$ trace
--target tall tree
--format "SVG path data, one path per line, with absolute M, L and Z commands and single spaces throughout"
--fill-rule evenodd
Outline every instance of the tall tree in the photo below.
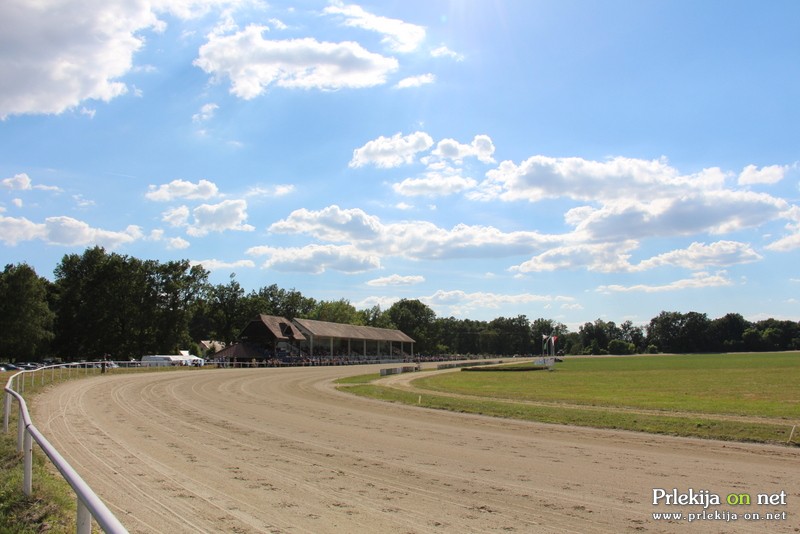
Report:
M 433 310 L 422 302 L 418 300 L 401 299 L 390 307 L 387 312 L 395 327 L 411 337 L 415 340 L 418 352 L 428 352 L 434 349 L 435 345 L 430 337 L 430 331 L 435 319 L 435 314 Z
M 341 299 L 334 301 L 318 301 L 314 309 L 308 318 L 323 321 L 344 324 L 359 325 L 363 325 L 363 316 L 359 314 L 355 307 L 346 299 Z
M 48 281 L 38 276 L 33 268 L 24 263 L 16 265 L 7 265 L 0 276 L 0 359 L 20 361 L 41 359 L 47 352 L 53 336 L 52 332 L 54 315 L 48 304 Z

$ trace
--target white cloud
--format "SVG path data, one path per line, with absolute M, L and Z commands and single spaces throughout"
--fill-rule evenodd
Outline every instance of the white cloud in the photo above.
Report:
M 401 89 L 412 88 L 430 84 L 435 83 L 436 79 L 436 75 L 429 73 L 424 74 L 405 78 L 400 80 L 395 86 L 396 88 Z
M 31 180 L 29 176 L 25 173 L 19 173 L 12 177 L 3 179 L 0 183 L 4 189 L 11 190 L 28 190 L 32 189 Z
M 380 168 L 390 168 L 412 163 L 417 153 L 427 150 L 433 145 L 433 139 L 426 133 L 420 131 L 404 136 L 399 132 L 390 138 L 381 136 L 377 139 L 369 141 L 363 146 L 354 150 L 352 159 L 349 164 L 350 167 L 359 167 L 369 164 L 373 164 Z
M 767 245 L 765 248 L 772 251 L 785 252 L 800 248 L 800 206 L 792 206 L 781 215 L 790 221 L 786 225 L 789 234 Z
M 208 259 L 206 260 L 198 260 L 189 262 L 193 265 L 200 265 L 210 271 L 227 270 L 245 268 L 255 268 L 255 263 L 251 260 L 240 260 L 232 262 L 227 262 L 214 259 Z
M 475 157 L 484 163 L 494 163 L 493 156 L 495 147 L 491 139 L 488 135 L 476 135 L 470 145 L 463 144 L 453 139 L 444 139 L 438 142 L 436 149 L 432 150 L 432 155 L 445 159 L 453 160 L 460 163 L 465 157 Z
M 455 52 L 451 50 L 446 46 L 442 45 L 442 46 L 436 48 L 431 51 L 431 56 L 437 58 L 445 57 L 453 59 L 457 61 L 464 61 L 464 56 Z
M 45 219 L 45 231 L 44 240 L 51 244 L 70 246 L 98 245 L 112 249 L 141 239 L 143 235 L 140 227 L 133 225 L 128 226 L 124 231 L 119 232 L 90 227 L 87 223 L 65 216 L 49 217 Z
M 44 223 L 35 223 L 25 218 L 0 217 L 0 240 L 10 245 L 15 245 L 20 242 L 40 239 L 51 245 L 79 246 L 97 245 L 112 249 L 131 243 L 144 237 L 140 227 L 131 225 L 122 231 L 112 231 L 92 227 L 86 223 L 67 216 L 47 217 Z
M 203 105 L 198 113 L 192 116 L 192 120 L 197 123 L 205 122 L 213 118 L 216 111 L 220 107 L 214 103 L 208 103 Z
M 211 35 L 208 42 L 200 48 L 199 56 L 193 63 L 218 80 L 227 77 L 231 83 L 230 92 L 238 97 L 249 100 L 261 95 L 271 85 L 287 88 L 334 90 L 344 88 L 362 88 L 385 84 L 387 75 L 399 68 L 397 60 L 367 51 L 356 42 L 329 43 L 309 38 L 286 40 L 266 40 L 262 34 L 268 29 L 264 26 L 252 25 L 232 35 Z
M 556 158 L 538 155 L 529 158 L 518 165 L 510 161 L 503 161 L 497 168 L 487 172 L 487 180 L 481 184 L 482 197 L 488 200 L 497 198 L 508 201 L 523 200 L 534 202 L 550 198 L 568 198 L 581 201 L 604 202 L 619 200 L 647 202 L 654 198 L 677 197 L 694 192 L 718 190 L 724 186 L 726 175 L 719 168 L 710 168 L 691 175 L 682 175 L 664 160 L 646 160 L 618 157 L 603 161 L 594 161 L 581 158 Z
M 192 209 L 193 221 L 187 229 L 188 234 L 194 236 L 203 236 L 211 232 L 221 232 L 229 230 L 242 231 L 253 231 L 255 227 L 244 223 L 247 219 L 247 203 L 243 200 L 226 200 L 220 203 L 212 205 L 204 204 Z
M 609 273 L 607 272 L 629 271 L 629 265 L 630 252 L 639 246 L 636 241 L 631 240 L 619 243 L 586 243 L 555 246 L 521 264 L 511 267 L 509 271 L 518 273 L 543 272 L 550 272 L 558 270 L 584 268 L 590 271 Z
M 446 291 L 438 290 L 433 295 L 420 297 L 420 300 L 435 309 L 448 310 L 451 314 L 459 316 L 467 315 L 475 310 L 488 308 L 495 309 L 510 305 L 527 305 L 538 303 L 545 305 L 558 302 L 566 304 L 575 304 L 574 297 L 533 294 L 529 293 L 503 294 L 488 292 L 475 292 L 469 293 L 459 290 Z
M 417 178 L 408 178 L 399 183 L 393 184 L 393 188 L 396 193 L 405 196 L 445 196 L 462 192 L 478 185 L 475 179 L 464 177 L 459 175 L 457 170 L 450 168 L 448 173 L 444 173 L 429 171 L 423 177 Z
M 324 241 L 338 242 L 351 240 L 356 241 L 372 241 L 380 239 L 383 232 L 383 226 L 377 216 L 370 215 L 360 209 L 342 209 L 338 206 L 334 205 L 318 211 L 314 211 L 303 208 L 293 211 L 288 218 L 273 223 L 269 228 L 269 232 L 291 234 L 310 234 Z
M 0 239 L 7 244 L 13 246 L 20 242 L 43 238 L 45 235 L 45 225 L 35 223 L 25 218 L 4 217 L 0 215 Z
M 56 186 L 39 185 L 39 184 L 34 185 L 32 180 L 27 173 L 19 173 L 11 177 L 0 180 L 0 187 L 7 190 L 18 191 L 40 190 L 47 191 L 59 192 L 62 190 Z
M 345 5 L 341 2 L 333 1 L 323 12 L 334 15 L 343 15 L 345 19 L 344 25 L 377 32 L 383 35 L 382 42 L 393 51 L 406 53 L 415 51 L 425 39 L 426 31 L 424 27 L 399 20 L 375 15 L 368 12 L 356 5 Z
M 739 176 L 738 181 L 739 185 L 768 184 L 775 184 L 783 179 L 788 167 L 784 166 L 775 165 L 763 167 L 759 169 L 754 165 L 748 165 L 743 170 Z
M 3 45 L 0 50 L 0 119 L 14 114 L 37 113 L 62 113 L 88 99 L 108 101 L 127 92 L 127 85 L 117 80 L 131 69 L 133 54 L 143 46 L 140 31 L 161 27 L 157 17 L 149 7 L 140 3 L 121 0 L 78 2 L 29 2 L 22 0 L 11 0 L 0 3 L 0 20 L 2 24 Z
M 167 184 L 163 184 L 159 186 L 149 185 L 145 198 L 154 201 L 171 201 L 178 198 L 183 198 L 191 200 L 205 200 L 214 197 L 218 194 L 218 189 L 215 184 L 207 180 L 201 179 L 195 184 L 191 182 L 182 180 L 174 180 Z
M 710 274 L 706 272 L 702 272 L 694 273 L 691 278 L 678 280 L 664 285 L 655 285 L 639 284 L 630 286 L 616 285 L 605 285 L 598 287 L 596 291 L 605 293 L 636 292 L 652 293 L 678 291 L 689 289 L 702 289 L 706 288 L 730 286 L 734 283 L 727 278 L 725 271 L 714 274 Z
M 744 191 L 715 190 L 704 192 L 686 191 L 683 195 L 671 194 L 653 195 L 654 200 L 642 201 L 623 199 L 605 202 L 601 208 L 584 206 L 570 210 L 565 215 L 565 221 L 575 227 L 575 232 L 589 236 L 594 240 L 610 241 L 657 236 L 674 236 L 701 233 L 722 234 L 760 225 L 777 218 L 787 209 L 787 203 L 783 200 L 766 194 Z
M 187 248 L 190 246 L 190 242 L 180 237 L 166 238 L 167 248 L 171 250 L 182 250 Z
M 301 248 L 276 248 L 265 246 L 253 247 L 247 251 L 247 255 L 262 256 L 268 256 L 268 259 L 264 262 L 263 267 L 279 271 L 300 272 L 305 272 L 313 274 L 320 274 L 328 270 L 333 270 L 348 273 L 357 273 L 380 268 L 381 264 L 378 256 L 358 249 L 350 245 L 309 245 Z
M 206 14 L 214 9 L 245 3 L 241 0 L 86 0 L 45 1 L 7 0 L 0 3 L 0 33 L 3 43 L 0 47 L 0 119 L 19 114 L 57 114 L 76 108 L 83 114 L 93 117 L 95 110 L 80 105 L 90 100 L 107 102 L 132 90 L 120 79 L 133 70 L 133 57 L 145 44 L 143 33 L 149 31 L 163 31 L 166 25 L 157 16 L 162 13 L 170 13 L 181 18 L 192 18 Z
M 295 191 L 295 186 L 290 184 L 277 184 L 277 185 L 266 187 L 257 186 L 250 189 L 245 193 L 244 197 L 282 197 L 290 194 Z
M 704 243 L 694 242 L 686 249 L 667 252 L 643 261 L 632 270 L 640 271 L 655 268 L 661 266 L 676 266 L 692 270 L 696 270 L 709 267 L 724 267 L 737 264 L 749 263 L 761 260 L 761 256 L 753 250 L 750 244 L 732 241 L 718 241 L 708 245 Z
M 404 276 L 395 274 L 386 277 L 382 277 L 371 280 L 367 282 L 367 285 L 375 287 L 398 286 L 412 285 L 422 283 L 426 280 L 423 276 L 415 275 Z
M 162 216 L 162 220 L 171 226 L 176 227 L 187 226 L 190 214 L 190 209 L 186 206 L 179 206 L 163 212 Z
M 531 252 L 562 239 L 533 232 L 505 232 L 490 226 L 474 226 L 459 224 L 449 230 L 441 228 L 427 221 L 406 221 L 388 224 L 383 224 L 378 217 L 370 215 L 359 209 L 342 209 L 334 205 L 319 211 L 300 209 L 293 212 L 286 218 L 275 223 L 268 228 L 270 232 L 288 234 L 307 234 L 324 241 L 335 242 L 349 242 L 373 254 L 402 256 L 413 259 L 441 259 L 479 257 L 504 257 Z

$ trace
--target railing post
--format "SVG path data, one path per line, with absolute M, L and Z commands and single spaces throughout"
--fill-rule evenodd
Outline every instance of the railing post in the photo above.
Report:
M 4 423 L 3 430 L 4 434 L 8 432 L 9 428 L 10 410 L 12 398 L 10 393 L 6 392 L 4 396 L 4 420 L 3 418 Z
M 18 417 L 17 447 L 17 452 L 19 453 L 23 452 L 23 445 L 25 429 L 24 425 L 23 408 L 21 402 Z
M 32 446 L 32 437 L 29 431 L 24 431 L 24 453 L 23 470 L 24 468 L 23 477 L 23 491 L 27 497 L 32 494 L 32 453 L 33 455 Z
M 91 534 L 92 518 L 91 513 L 80 497 L 77 498 L 77 511 L 76 530 L 77 534 Z

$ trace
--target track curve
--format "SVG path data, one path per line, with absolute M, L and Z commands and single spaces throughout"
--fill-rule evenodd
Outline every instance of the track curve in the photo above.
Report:
M 36 397 L 33 413 L 37 426 L 133 533 L 171 532 L 304 533 L 599 532 L 695 532 L 795 532 L 800 514 L 800 450 L 794 448 L 730 443 L 548 425 L 429 410 L 359 398 L 334 389 L 333 379 L 377 371 L 378 366 L 264 369 L 197 370 L 102 376 L 70 381 Z M 786 521 L 670 522 L 653 520 L 652 512 L 702 512 L 702 506 L 652 506 L 653 488 L 706 490 L 723 496 L 723 504 L 707 509 L 746 512 L 787 512 Z M 786 506 L 733 508 L 724 504 L 724 496 L 732 492 L 773 493 L 786 491 Z

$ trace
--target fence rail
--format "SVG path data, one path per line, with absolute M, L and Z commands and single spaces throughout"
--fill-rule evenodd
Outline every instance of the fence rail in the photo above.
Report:
M 17 451 L 23 453 L 23 492 L 30 497 L 32 493 L 33 442 L 37 443 L 41 449 L 72 488 L 77 498 L 77 509 L 76 530 L 77 534 L 91 534 L 93 518 L 106 534 L 128 534 L 127 530 L 78 474 L 32 423 L 23 395 L 28 376 L 32 387 L 40 377 L 43 386 L 48 370 L 53 381 L 57 371 L 62 379 L 66 369 L 69 379 L 74 371 L 77 377 L 83 369 L 87 375 L 91 370 L 90 364 L 83 362 L 64 366 L 50 366 L 32 370 L 20 371 L 10 377 L 5 385 L 3 431 L 8 434 L 12 402 L 16 400 L 19 406 L 17 437 Z

